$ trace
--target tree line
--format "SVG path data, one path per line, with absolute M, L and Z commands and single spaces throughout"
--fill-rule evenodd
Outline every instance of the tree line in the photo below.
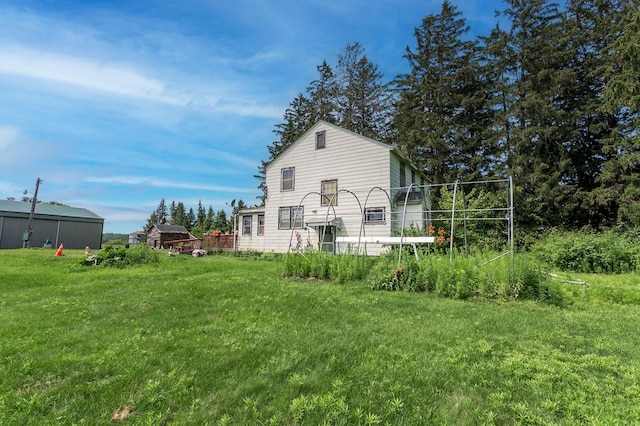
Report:
M 488 34 L 472 37 L 463 15 L 448 1 L 444 1 L 439 12 L 426 16 L 414 30 L 415 46 L 407 47 L 402 57 L 408 62 L 410 71 L 385 82 L 377 65 L 368 59 L 360 43 L 348 44 L 339 54 L 333 67 L 325 60 L 317 67 L 318 77 L 293 99 L 274 131 L 276 139 L 269 147 L 269 158 L 261 162 L 257 175 L 264 199 L 269 196 L 263 178 L 266 166 L 320 119 L 396 147 L 427 174 L 433 183 L 482 180 L 509 176 L 513 177 L 517 225 L 528 229 L 548 225 L 567 229 L 640 226 L 640 45 L 640 2 L 633 0 L 567 0 L 562 7 L 549 0 L 504 0 L 499 22 Z
M 225 210 L 218 210 L 216 214 L 211 206 L 205 209 L 200 199 L 196 210 L 192 208 L 186 209 L 182 201 L 177 202 L 173 201 L 168 205 L 163 197 L 156 209 L 151 213 L 144 227 L 146 233 L 155 224 L 165 224 L 183 226 L 193 235 L 198 238 L 201 238 L 203 234 L 214 231 L 227 232 L 232 232 L 233 228 L 233 219 L 239 210 L 246 207 L 244 201 L 240 200 L 236 203 L 235 199 L 228 203 L 232 210 L 231 217 L 227 217 Z

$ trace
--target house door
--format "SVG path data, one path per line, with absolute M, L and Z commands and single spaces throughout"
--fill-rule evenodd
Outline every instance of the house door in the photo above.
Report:
M 327 226 L 325 227 L 323 226 L 318 228 L 321 249 L 323 252 L 334 253 L 336 230 L 336 226 Z

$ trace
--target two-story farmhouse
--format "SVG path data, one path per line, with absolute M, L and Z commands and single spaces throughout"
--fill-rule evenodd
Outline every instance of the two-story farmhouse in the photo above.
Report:
M 360 248 L 373 255 L 382 252 L 393 237 L 399 235 L 402 227 L 424 229 L 429 198 L 424 192 L 426 177 L 393 147 L 320 120 L 266 167 L 267 196 L 263 207 L 240 210 L 238 215 L 239 249 L 280 252 L 309 246 L 335 253 L 351 250 L 361 241 Z

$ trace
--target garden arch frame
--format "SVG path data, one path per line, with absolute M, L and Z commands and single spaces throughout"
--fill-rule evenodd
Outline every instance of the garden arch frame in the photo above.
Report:
M 391 189 L 406 191 L 402 208 L 402 222 L 400 228 L 400 237 L 390 237 L 386 240 L 383 238 L 379 239 L 379 243 L 399 244 L 398 265 L 402 258 L 402 248 L 405 243 L 434 242 L 427 237 L 405 237 L 405 227 L 408 201 L 410 192 L 414 189 L 418 189 L 430 196 L 432 190 L 436 188 L 449 187 L 453 188 L 453 195 L 452 206 L 450 210 L 433 210 L 429 204 L 429 209 L 422 212 L 425 220 L 431 222 L 435 220 L 450 221 L 450 237 L 449 241 L 450 263 L 453 259 L 454 233 L 457 222 L 463 222 L 464 252 L 468 253 L 467 236 L 467 221 L 507 221 L 507 250 L 496 257 L 479 266 L 487 264 L 510 254 L 510 277 L 513 282 L 515 253 L 514 242 L 514 217 L 515 213 L 512 176 L 502 179 L 498 179 L 478 181 L 462 181 L 458 180 L 449 183 L 420 185 L 413 183 L 407 187 Z M 504 186 L 506 190 L 504 206 L 499 207 L 477 208 L 467 208 L 464 187 L 470 185 L 478 187 L 493 185 Z M 357 257 L 360 253 L 362 243 L 366 236 L 365 224 L 366 220 L 365 214 L 370 195 L 376 190 L 383 191 L 392 206 L 392 198 L 388 191 L 378 186 L 371 188 L 368 192 L 363 206 L 358 197 L 353 191 L 346 189 L 339 189 L 336 194 L 347 193 L 352 195 L 357 202 L 361 219 L 359 234 L 356 243 L 355 253 Z M 334 198 L 332 198 L 327 208 L 321 241 L 324 241 L 324 233 L 330 222 L 329 218 L 333 210 L 333 220 L 337 219 L 334 203 Z M 311 191 L 304 195 L 299 202 L 294 219 L 294 223 L 305 200 L 310 195 L 323 196 L 318 191 Z M 462 194 L 462 209 L 456 209 L 458 192 Z M 295 230 L 292 229 L 287 253 L 291 251 Z M 351 239 L 343 238 L 341 242 L 351 242 Z M 476 216 L 481 213 L 481 217 Z

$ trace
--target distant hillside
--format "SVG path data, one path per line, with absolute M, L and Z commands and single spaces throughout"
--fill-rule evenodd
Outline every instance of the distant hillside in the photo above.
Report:
M 123 243 L 123 244 L 128 242 L 128 234 L 106 233 L 104 233 L 103 236 L 102 242 L 103 244 L 108 243 L 118 242 Z

